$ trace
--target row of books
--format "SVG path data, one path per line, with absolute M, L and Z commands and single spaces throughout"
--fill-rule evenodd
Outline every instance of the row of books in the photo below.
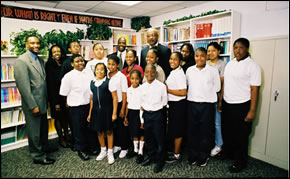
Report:
M 219 44 L 221 47 L 221 54 L 230 54 L 230 42 L 228 41 L 220 41 Z
M 1 81 L 4 80 L 14 80 L 14 65 L 12 64 L 1 64 Z
M 179 51 L 179 53 L 181 49 L 180 49 L 183 43 L 176 43 L 172 44 L 167 44 L 168 48 L 172 51 L 171 52 Z
M 25 125 L 21 125 L 17 126 L 17 129 L 13 128 L 15 127 L 6 128 L 1 130 L 1 145 L 4 145 L 16 142 L 17 141 L 23 140 L 28 138 L 27 134 L 26 125 L 24 124 Z
M 165 27 L 164 30 L 164 42 L 177 41 L 183 40 L 187 40 L 190 39 L 190 27 L 188 26 L 184 26 L 176 28 L 170 27 Z
M 147 44 L 147 37 L 146 32 L 142 32 L 144 33 L 141 33 L 141 43 L 142 45 Z M 158 40 L 160 43 L 160 31 L 158 31 Z
M 212 42 L 216 42 L 219 43 L 220 47 L 221 45 L 221 50 L 220 54 L 230 54 L 230 44 L 229 40 L 211 39 L 213 40 L 206 40 L 198 41 L 194 43 L 194 49 L 196 52 L 196 49 L 200 47 L 205 47 L 203 48 L 207 49 L 208 44 Z
M 193 39 L 204 38 L 215 37 L 222 36 L 226 36 L 231 34 L 231 17 L 223 17 L 223 18 L 212 20 L 212 22 L 199 24 L 194 24 L 193 27 Z
M 25 120 L 25 116 L 22 110 L 18 109 L 14 109 L 16 110 L 8 111 L 1 112 L 1 126 L 3 125 L 12 124 L 10 123 L 24 122 Z
M 126 39 L 127 45 L 136 45 L 136 35 L 125 34 L 121 34 L 116 32 L 114 32 L 113 39 L 113 44 L 117 44 L 118 43 L 118 39 L 121 37 L 124 37 Z
M 18 87 L 7 87 L 5 88 L 1 88 L 1 106 L 7 106 L 21 104 L 21 97 L 19 92 L 17 88 Z

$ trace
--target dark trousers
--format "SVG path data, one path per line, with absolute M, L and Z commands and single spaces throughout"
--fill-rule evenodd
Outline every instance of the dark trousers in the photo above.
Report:
M 213 139 L 214 119 L 214 103 L 199 103 L 188 101 L 188 119 L 187 123 L 188 131 L 188 146 L 189 158 L 192 160 L 197 160 L 202 161 L 209 157 L 209 156 L 211 149 Z
M 243 164 L 247 164 L 248 154 L 248 145 L 249 139 L 248 139 L 251 132 L 252 126 L 252 122 L 245 122 L 244 120 L 248 113 L 250 108 L 250 101 L 244 102 L 246 103 L 236 104 L 230 104 L 226 102 L 223 99 L 222 104 L 222 120 L 221 125 L 223 140 L 224 140 L 223 149 L 224 153 L 228 155 L 233 157 L 237 162 L 241 162 Z
M 121 110 L 122 104 L 122 102 L 119 102 L 118 105 L 117 115 L 117 119 L 114 121 L 113 126 L 114 145 L 115 146 L 120 146 L 122 150 L 127 150 L 128 148 L 129 138 L 129 134 L 128 127 L 124 125 L 124 118 L 120 118 L 119 115 Z
M 87 119 L 89 112 L 89 104 L 87 105 L 83 105 L 75 107 L 70 107 L 69 110 L 71 118 L 72 123 L 72 127 L 74 132 L 75 147 L 78 151 L 82 151 L 82 152 L 90 150 L 96 150 L 98 141 L 97 134 L 93 134 L 92 131 L 89 130 L 88 125 Z
M 164 160 L 164 136 L 165 134 L 164 119 L 163 109 L 153 112 L 144 111 L 143 115 L 144 121 L 144 136 L 148 154 L 149 159 L 159 162 L 165 161 Z
M 28 134 L 28 138 L 29 150 L 31 155 L 34 160 L 41 160 L 46 158 L 47 157 L 45 152 L 46 152 L 48 145 L 48 126 L 47 113 L 39 115 L 40 116 L 33 116 L 31 110 L 24 110 L 26 125 L 26 129 Z

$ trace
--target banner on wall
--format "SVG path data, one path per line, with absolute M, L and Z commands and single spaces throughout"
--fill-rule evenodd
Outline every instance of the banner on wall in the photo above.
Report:
M 43 21 L 50 22 L 73 23 L 78 24 L 90 24 L 94 21 L 99 24 L 105 22 L 109 26 L 118 27 L 122 27 L 123 25 L 123 19 L 113 18 L 104 17 L 96 16 L 92 16 L 77 14 L 62 12 L 52 11 L 37 9 L 24 8 L 20 7 L 11 6 L 3 5 L 1 3 L 1 17 L 14 18 L 18 19 L 31 20 Z

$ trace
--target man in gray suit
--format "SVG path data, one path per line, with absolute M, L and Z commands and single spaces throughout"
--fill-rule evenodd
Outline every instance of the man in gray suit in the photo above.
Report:
M 47 108 L 47 95 L 46 76 L 44 66 L 44 61 L 37 56 L 40 46 L 40 41 L 38 37 L 34 36 L 29 36 L 26 41 L 26 45 L 27 51 L 16 60 L 14 73 L 17 87 L 21 95 L 22 108 L 25 115 L 26 127 L 28 135 L 29 150 L 35 164 L 40 164 L 44 165 L 53 164 L 56 160 L 48 158 L 46 153 L 48 140 L 48 131 Z

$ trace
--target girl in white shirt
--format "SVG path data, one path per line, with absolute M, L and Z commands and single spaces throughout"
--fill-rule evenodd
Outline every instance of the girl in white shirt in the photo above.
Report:
M 108 65 L 110 82 L 109 83 L 109 89 L 112 93 L 112 95 L 113 95 L 117 94 L 118 106 L 113 106 L 113 114 L 117 114 L 117 118 L 114 122 L 114 153 L 121 149 L 120 153 L 119 158 L 124 158 L 126 155 L 128 151 L 128 140 L 129 140 L 127 127 L 124 124 L 125 110 L 126 108 L 127 96 L 126 94 L 128 86 L 126 76 L 119 71 L 118 72 L 119 63 L 119 59 L 117 55 L 113 54 L 108 57 Z
M 171 54 L 169 62 L 170 66 L 172 69 L 166 81 L 168 96 L 169 111 L 168 112 L 168 130 L 169 142 L 174 141 L 174 154 L 168 156 L 166 161 L 170 163 L 176 161 L 180 159 L 180 148 L 184 134 L 185 125 L 186 121 L 186 96 L 187 92 L 186 77 L 180 63 L 183 59 L 181 52 L 175 52 Z
M 133 70 L 130 74 L 131 86 L 132 87 L 128 88 L 127 95 L 127 103 L 126 110 L 125 123 L 127 123 L 129 128 L 130 137 L 133 138 L 133 142 L 134 150 L 130 155 L 127 155 L 127 158 L 131 158 L 135 156 L 136 155 L 138 155 L 136 162 L 136 163 L 140 164 L 144 159 L 143 155 L 144 137 L 144 127 L 143 129 L 144 120 L 142 116 L 143 112 L 144 111 L 140 111 L 141 103 L 141 94 L 140 90 L 139 85 L 142 79 L 140 70 Z M 138 144 L 139 142 L 139 146 L 138 148 Z
M 207 58 L 207 52 L 205 48 L 201 47 L 196 50 L 195 57 L 196 65 L 189 67 L 186 72 L 186 76 L 188 85 L 188 98 L 187 96 L 188 104 L 188 135 L 189 157 L 189 164 L 197 164 L 202 167 L 206 166 L 211 149 L 213 135 L 214 121 L 214 105 L 217 100 L 217 92 L 220 91 L 220 78 L 217 69 L 206 64 Z
M 97 43 L 95 44 L 94 44 L 93 48 L 93 52 L 95 56 L 95 58 L 87 63 L 85 69 L 86 71 L 90 71 L 90 73 L 92 77 L 93 80 L 94 78 L 94 72 L 96 64 L 100 63 L 104 63 L 107 67 L 107 62 L 108 60 L 105 56 L 104 49 L 103 45 L 101 43 Z

